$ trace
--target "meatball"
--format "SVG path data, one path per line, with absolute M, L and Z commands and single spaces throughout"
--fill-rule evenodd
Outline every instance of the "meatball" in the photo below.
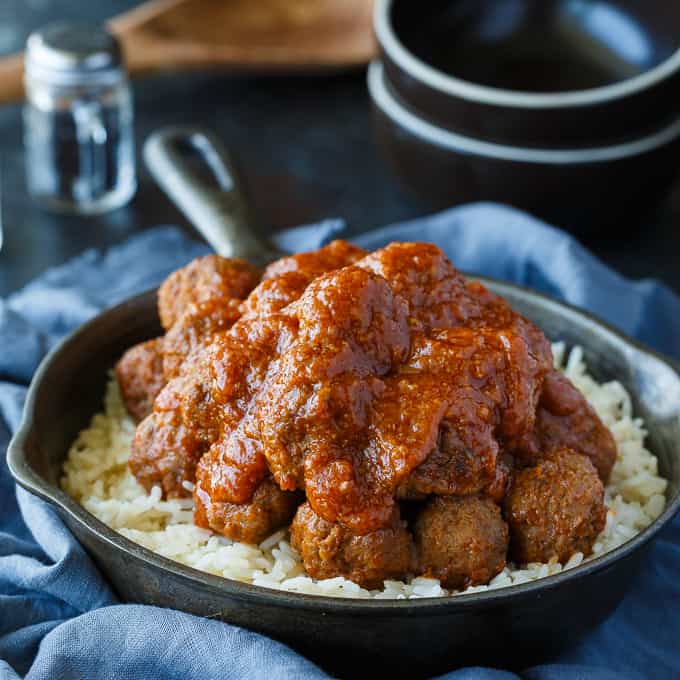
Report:
M 427 331 L 459 325 L 467 316 L 470 310 L 471 302 L 465 294 L 465 282 L 463 276 L 456 270 L 443 252 L 435 245 L 420 243 L 403 243 L 395 242 L 382 249 L 369 254 L 356 265 L 375 273 L 387 280 L 393 291 L 407 301 L 409 308 L 409 322 L 414 329 Z
M 225 258 L 214 254 L 197 259 L 170 275 L 159 288 L 158 297 L 158 309 L 162 326 L 167 330 L 171 328 L 191 303 L 203 302 L 213 299 L 244 299 L 259 281 L 260 273 L 258 269 L 244 260 L 233 258 Z
M 520 459 L 530 464 L 540 459 L 544 452 L 563 447 L 567 447 L 590 458 L 603 482 L 607 482 L 616 459 L 617 452 L 614 438 L 585 398 L 573 385 L 568 378 L 557 371 L 553 371 L 546 376 L 536 416 L 535 428 L 530 438 L 528 447 L 520 453 Z
M 450 423 L 444 420 L 439 431 L 437 446 L 420 465 L 413 470 L 407 480 L 396 490 L 399 498 L 414 499 L 432 494 L 441 495 L 465 495 L 477 493 L 493 482 L 496 471 L 496 450 L 474 449 L 462 440 Z
M 179 375 L 181 367 L 187 357 L 200 345 L 210 340 L 215 334 L 229 329 L 240 316 L 239 306 L 241 301 L 232 298 L 223 300 L 214 299 L 199 303 L 191 303 L 168 331 L 165 336 L 163 346 L 163 371 L 167 381 Z
M 253 544 L 258 544 L 278 529 L 288 524 L 292 518 L 299 503 L 299 495 L 293 492 L 282 491 L 271 478 L 267 478 L 257 488 L 250 502 L 239 504 L 224 502 L 212 502 L 198 482 L 194 491 L 195 510 L 194 515 L 195 522 L 198 526 L 214 530 L 233 540 Z
M 457 589 L 463 589 L 471 585 L 486 584 L 505 568 L 508 543 L 508 528 L 501 515 L 500 509 L 491 499 L 478 496 L 462 497 L 434 497 L 414 522 L 414 534 L 418 564 L 418 573 L 439 579 L 444 587 Z
M 315 278 L 352 264 L 365 255 L 363 250 L 344 241 L 334 241 L 316 251 L 295 254 L 273 262 L 266 269 L 262 280 L 243 303 L 244 316 L 266 315 L 280 310 L 301 297 L 306 288 Z
M 400 520 L 398 511 L 394 512 L 390 526 L 362 535 L 354 534 L 339 524 L 326 521 L 317 515 L 307 502 L 298 508 L 291 527 L 291 544 L 301 555 L 306 572 L 314 578 L 321 579 L 342 576 L 368 589 L 381 588 L 385 579 L 402 579 L 411 571 L 413 564 L 413 542 L 405 523 Z
M 336 270 L 352 264 L 356 262 L 366 255 L 366 252 L 357 246 L 342 240 L 335 240 L 315 251 L 298 253 L 294 255 L 287 256 L 269 264 L 264 273 L 264 279 L 274 278 L 291 271 L 304 273 L 309 281 L 328 272 Z
M 560 561 L 564 563 L 576 552 L 590 554 L 595 539 L 605 526 L 606 510 L 604 503 L 604 487 L 590 459 L 567 448 L 552 451 L 536 466 L 516 471 L 511 488 L 504 501 L 505 516 L 510 528 L 510 554 L 513 560 L 520 563 Z
M 154 400 L 164 386 L 165 382 L 163 371 L 163 357 L 162 352 L 163 338 L 158 338 L 137 345 L 128 350 L 118 362 L 115 367 L 115 373 L 127 411 L 135 421 L 139 422 L 151 413 Z
M 244 317 L 261 317 L 278 312 L 299 298 L 310 283 L 310 279 L 304 272 L 296 271 L 288 271 L 280 274 L 273 278 L 264 279 L 249 295 L 243 303 L 241 308 Z
M 148 490 L 159 485 L 165 497 L 181 497 L 190 495 L 182 482 L 194 482 L 196 465 L 204 452 L 204 448 L 188 429 L 168 418 L 168 414 L 153 412 L 142 421 L 137 428 L 132 444 L 129 459 L 129 467 L 139 483 Z

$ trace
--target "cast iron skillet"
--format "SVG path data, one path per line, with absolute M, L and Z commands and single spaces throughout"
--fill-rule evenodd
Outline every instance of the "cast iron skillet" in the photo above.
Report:
M 577 309 L 514 285 L 481 280 L 545 330 L 547 336 L 582 346 L 590 369 L 598 380 L 618 378 L 632 394 L 636 413 L 645 419 L 651 450 L 658 456 L 660 472 L 669 480 L 667 509 L 649 528 L 616 550 L 562 574 L 531 583 L 498 590 L 447 598 L 404 601 L 364 601 L 301 595 L 265 589 L 202 573 L 157 555 L 112 531 L 59 489 L 62 462 L 73 439 L 101 406 L 108 371 L 127 347 L 160 334 L 154 290 L 128 300 L 87 323 L 56 347 L 39 367 L 29 390 L 22 425 L 9 446 L 8 463 L 17 483 L 52 504 L 124 600 L 170 607 L 244 626 L 288 643 L 335 673 L 356 678 L 377 671 L 402 676 L 424 676 L 469 663 L 516 668 L 545 661 L 605 619 L 623 597 L 652 541 L 680 508 L 680 376 L 668 361 Z M 146 149 L 146 157 L 160 182 L 221 253 L 267 259 L 275 254 L 271 246 L 262 248 L 254 232 L 245 230 L 250 216 L 229 161 L 209 135 L 175 130 L 154 137 Z M 188 143 L 205 156 L 220 185 L 208 190 L 183 162 L 182 146 Z

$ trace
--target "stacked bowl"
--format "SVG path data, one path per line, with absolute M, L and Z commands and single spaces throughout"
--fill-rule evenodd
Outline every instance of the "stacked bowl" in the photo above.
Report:
M 449 0 L 433 0 L 424 4 L 401 0 L 378 0 L 375 9 L 375 31 L 382 56 L 369 67 L 368 81 L 378 139 L 392 165 L 405 184 L 439 208 L 473 200 L 497 200 L 520 207 L 573 231 L 591 233 L 634 223 L 635 217 L 657 206 L 676 175 L 680 146 L 680 4 L 659 0 Z

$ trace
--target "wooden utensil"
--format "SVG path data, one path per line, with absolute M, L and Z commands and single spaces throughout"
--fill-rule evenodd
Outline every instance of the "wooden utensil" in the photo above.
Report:
M 367 63 L 376 51 L 372 29 L 372 0 L 152 0 L 111 20 L 108 25 L 121 41 L 128 71 L 133 76 L 164 70 L 182 70 L 220 67 L 233 72 L 264 72 L 309 71 L 351 67 Z M 23 56 L 18 54 L 0 60 L 0 104 L 15 101 L 23 96 Z

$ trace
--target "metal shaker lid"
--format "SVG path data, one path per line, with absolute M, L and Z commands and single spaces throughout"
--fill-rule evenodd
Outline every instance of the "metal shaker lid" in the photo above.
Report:
M 29 37 L 27 43 L 25 65 L 26 76 L 59 85 L 98 84 L 106 84 L 118 80 L 124 75 L 120 45 L 117 39 L 102 26 L 72 23 L 56 23 L 34 32 Z

